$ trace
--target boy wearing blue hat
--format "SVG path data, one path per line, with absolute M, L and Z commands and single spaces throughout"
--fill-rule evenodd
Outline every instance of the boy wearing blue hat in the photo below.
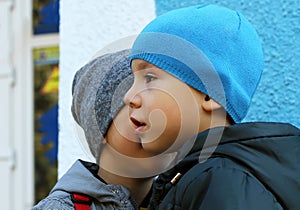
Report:
M 200 5 L 174 10 L 158 17 L 148 24 L 138 36 L 131 51 L 131 65 L 134 76 L 134 83 L 125 96 L 125 103 L 129 105 L 129 116 L 136 133 L 140 137 L 143 148 L 155 156 L 164 153 L 175 153 L 176 157 L 169 169 L 155 180 L 149 209 L 252 209 L 300 209 L 300 202 L 298 198 L 300 191 L 300 130 L 290 124 L 253 122 L 254 123 L 241 123 L 249 108 L 251 100 L 259 82 L 263 68 L 263 53 L 259 38 L 254 28 L 242 14 L 224 7 L 213 5 Z

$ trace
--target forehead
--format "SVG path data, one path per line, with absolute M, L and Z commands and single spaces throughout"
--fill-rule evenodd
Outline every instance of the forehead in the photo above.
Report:
M 133 59 L 132 62 L 131 67 L 133 72 L 135 72 L 141 70 L 152 68 L 159 68 L 154 65 L 144 60 L 138 59 Z

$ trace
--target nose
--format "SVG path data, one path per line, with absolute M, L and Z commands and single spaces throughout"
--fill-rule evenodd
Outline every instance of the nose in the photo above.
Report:
M 124 97 L 124 102 L 127 106 L 128 104 L 130 108 L 134 108 L 137 109 L 141 107 L 142 100 L 140 95 L 135 89 L 135 85 L 133 84 L 132 86 L 127 92 Z

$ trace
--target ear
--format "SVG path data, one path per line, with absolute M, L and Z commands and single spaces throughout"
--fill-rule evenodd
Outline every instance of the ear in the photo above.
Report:
M 204 111 L 211 112 L 222 108 L 222 106 L 214 100 L 210 98 L 210 97 L 206 95 L 207 96 L 203 97 L 202 103 L 202 107 Z

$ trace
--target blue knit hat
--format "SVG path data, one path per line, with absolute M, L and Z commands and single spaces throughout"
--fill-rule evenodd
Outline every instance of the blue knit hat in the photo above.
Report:
M 213 5 L 200 5 L 173 10 L 158 17 L 148 24 L 138 36 L 133 46 L 130 59 L 142 59 L 164 70 L 187 84 L 203 93 L 208 95 L 224 107 L 228 113 L 236 123 L 240 122 L 246 115 L 249 108 L 252 97 L 257 87 L 262 73 L 264 60 L 261 44 L 258 36 L 254 28 L 240 12 L 234 11 L 224 7 Z

